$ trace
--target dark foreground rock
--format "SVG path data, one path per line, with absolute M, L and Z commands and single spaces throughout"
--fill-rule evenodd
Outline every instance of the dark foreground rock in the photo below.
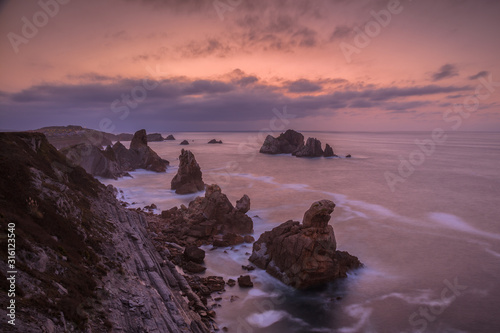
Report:
M 61 149 L 61 151 L 73 165 L 80 165 L 90 174 L 107 178 L 115 178 L 127 175 L 129 171 L 133 171 L 137 169 L 144 169 L 157 172 L 165 172 L 169 162 L 159 157 L 147 144 L 147 137 L 145 129 L 135 132 L 130 145 L 130 150 L 118 141 L 113 146 L 109 146 L 104 150 L 96 146 L 84 143 Z
M 328 200 L 322 200 L 312 204 L 310 208 L 304 215 L 302 224 L 296 221 L 290 220 L 271 230 L 264 233 L 253 245 L 253 250 L 250 260 L 257 266 L 263 269 L 286 284 L 299 289 L 305 289 L 322 285 L 340 278 L 345 278 L 348 271 L 358 268 L 362 266 L 358 258 L 346 252 L 336 251 L 336 242 L 333 228 L 329 225 L 330 215 L 334 211 L 335 204 Z
M 124 208 L 115 197 L 117 191 L 111 186 L 106 187 L 80 167 L 68 164 L 66 158 L 51 145 L 41 133 L 0 133 L 0 169 L 8 176 L 0 178 L 0 225 L 15 224 L 17 281 L 16 286 L 16 325 L 9 327 L 13 332 L 191 332 L 209 332 L 212 328 L 209 310 L 168 258 L 156 250 L 148 236 L 146 215 Z M 6 292 L 0 292 L 0 303 L 7 304 L 9 300 Z M 0 272 L 8 271 L 5 260 L 0 260 Z M 7 250 L 7 238 L 0 238 L 0 246 Z M 0 315 L 6 319 L 6 307 L 1 307 Z
M 164 220 L 155 232 L 163 237 L 163 241 L 173 242 L 186 246 L 194 244 L 198 245 L 207 244 L 213 244 L 216 246 L 228 246 L 232 243 L 245 241 L 243 235 L 249 234 L 253 232 L 253 220 L 241 210 L 236 209 L 222 191 L 218 185 L 213 184 L 206 187 L 205 196 L 197 198 L 190 202 L 188 207 L 182 206 L 180 208 L 176 207 L 163 211 L 161 216 Z
M 177 174 L 174 177 L 171 182 L 171 189 L 175 191 L 178 194 L 188 194 L 198 192 L 203 190 L 205 186 L 202 177 L 202 173 L 200 167 L 191 151 L 182 149 L 179 158 L 179 166 Z
M 243 288 L 249 288 L 253 287 L 253 283 L 249 275 L 244 275 L 246 276 L 241 276 L 236 280 L 238 281 L 238 285 Z

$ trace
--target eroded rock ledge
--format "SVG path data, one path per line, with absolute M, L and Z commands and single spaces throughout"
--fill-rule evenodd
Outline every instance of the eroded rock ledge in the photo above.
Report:
M 322 200 L 312 204 L 309 210 L 305 212 L 302 223 L 290 220 L 269 231 L 265 232 L 254 244 L 252 254 L 249 260 L 286 284 L 299 289 L 305 289 L 322 285 L 340 278 L 345 278 L 348 271 L 361 267 L 362 265 L 358 258 L 347 253 L 336 249 L 336 241 L 333 228 L 329 223 L 330 215 L 334 210 L 335 204 L 329 200 Z

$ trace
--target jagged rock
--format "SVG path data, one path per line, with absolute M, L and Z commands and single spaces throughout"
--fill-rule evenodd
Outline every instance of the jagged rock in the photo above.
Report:
M 330 157 L 337 156 L 334 153 L 333 148 L 328 144 L 326 144 L 324 152 L 324 157 Z
M 201 249 L 194 245 L 185 248 L 185 250 L 183 254 L 186 260 L 191 261 L 192 261 L 199 264 L 203 263 L 205 256 L 205 251 Z
M 236 280 L 238 281 L 238 285 L 243 288 L 249 288 L 253 287 L 253 283 L 249 275 L 244 275 L 246 276 L 241 276 Z
M 183 140 L 180 144 L 181 145 L 189 145 L 189 142 L 187 140 Z
M 0 177 L 0 224 L 16 223 L 16 233 L 24 236 L 18 238 L 19 250 L 16 255 L 17 282 L 22 289 L 16 290 L 16 301 L 22 304 L 22 311 L 16 311 L 16 332 L 39 332 L 44 329 L 56 332 L 107 332 L 111 331 L 134 332 L 139 330 L 147 332 L 209 332 L 209 321 L 201 319 L 199 313 L 209 311 L 168 258 L 162 257 L 153 244 L 145 227 L 148 223 L 145 214 L 124 208 L 115 196 L 116 191 L 103 185 L 79 166 L 69 164 L 67 158 L 55 149 L 41 133 L 0 133 L 0 168 L 8 177 Z M 44 213 L 44 219 L 36 219 L 29 214 L 35 207 Z M 8 300 L 7 293 L 1 292 L 0 303 L 7 304 Z
M 117 178 L 126 175 L 127 173 L 121 169 L 119 162 L 117 160 L 113 150 L 108 146 L 105 151 L 101 150 L 99 147 L 86 143 L 82 143 L 73 146 L 61 149 L 61 153 L 65 155 L 70 163 L 74 165 L 78 165 L 84 168 L 87 173 L 97 176 L 116 179 Z
M 243 213 L 247 213 L 249 211 L 250 207 L 250 198 L 245 194 L 241 199 L 236 202 L 236 210 L 237 210 Z
M 298 157 L 318 157 L 323 156 L 324 153 L 321 147 L 321 143 L 318 139 L 314 138 L 308 138 L 306 144 L 292 154 Z
M 181 154 L 179 157 L 179 168 L 177 173 L 174 177 L 171 182 L 171 189 L 175 190 L 176 194 L 185 194 L 194 193 L 200 191 L 204 189 L 204 183 L 202 177 L 202 173 L 200 167 L 191 151 L 182 149 Z
M 122 161 L 124 160 L 127 165 L 129 162 L 132 169 L 144 169 L 157 172 L 165 172 L 169 162 L 159 157 L 147 144 L 147 138 L 146 131 L 143 129 L 136 132 L 131 142 L 129 151 L 122 156 L 123 149 L 115 150 L 115 153 L 118 159 Z
M 231 287 L 235 286 L 236 285 L 236 281 L 233 279 L 228 279 L 227 285 Z
M 223 142 L 221 140 L 217 141 L 216 139 L 213 139 L 209 141 L 208 144 L 222 144 Z
M 335 204 L 329 200 L 322 200 L 312 204 L 309 210 L 305 212 L 302 225 L 298 222 L 290 220 L 269 231 L 265 232 L 254 244 L 252 254 L 249 260 L 286 284 L 299 289 L 304 289 L 321 285 L 346 276 L 347 271 L 361 267 L 362 265 L 357 258 L 345 252 L 336 250 L 336 242 L 333 228 L 328 223 Z
M 260 149 L 260 153 L 271 154 L 289 154 L 293 153 L 299 149 L 304 145 L 304 136 L 300 133 L 290 129 L 283 133 L 282 133 L 276 138 L 270 135 L 267 136 L 261 148 Z
M 189 207 L 179 209 L 176 207 L 162 212 L 162 217 L 168 220 L 164 223 L 169 226 L 168 232 L 174 237 L 182 242 L 188 242 L 188 237 L 192 237 L 201 244 L 212 244 L 215 246 L 229 246 L 228 242 L 220 237 L 214 237 L 217 235 L 222 235 L 232 233 L 239 235 L 249 234 L 253 232 L 253 221 L 249 216 L 233 207 L 227 196 L 223 193 L 218 185 L 214 184 L 206 187 L 205 193 L 205 197 L 198 197 L 189 203 Z
M 153 133 L 151 134 L 147 134 L 147 141 L 150 142 L 160 142 L 165 140 L 160 133 Z
M 176 140 L 174 136 L 171 134 L 169 135 L 164 139 L 167 140 Z

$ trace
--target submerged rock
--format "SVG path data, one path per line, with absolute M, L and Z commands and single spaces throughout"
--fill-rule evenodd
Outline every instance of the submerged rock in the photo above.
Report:
M 324 153 L 321 147 L 321 141 L 315 138 L 308 138 L 306 144 L 293 153 L 293 155 L 297 156 L 298 157 L 319 157 L 323 156 Z
M 249 288 L 253 287 L 253 283 L 249 275 L 244 275 L 246 276 L 241 276 L 236 280 L 238 281 L 238 285 L 243 288 Z
M 188 194 L 193 193 L 204 190 L 204 183 L 202 177 L 202 173 L 200 167 L 191 151 L 182 149 L 181 153 L 179 157 L 179 168 L 177 173 L 174 177 L 171 182 L 171 189 L 175 191 L 178 194 Z
M 302 224 L 296 221 L 290 220 L 269 231 L 265 232 L 254 244 L 250 261 L 260 268 L 264 269 L 271 275 L 279 279 L 286 284 L 299 289 L 304 289 L 322 285 L 338 278 L 345 278 L 348 271 L 363 266 L 357 258 L 346 252 L 336 251 L 336 240 L 332 226 L 328 224 L 335 205 L 331 200 L 322 200 L 312 204 L 309 210 L 305 212 Z

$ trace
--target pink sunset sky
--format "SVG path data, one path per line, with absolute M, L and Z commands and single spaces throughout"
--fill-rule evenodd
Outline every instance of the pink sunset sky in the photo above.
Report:
M 0 129 L 21 130 L 53 125 L 79 125 L 119 133 L 144 128 L 150 131 L 259 130 L 270 125 L 274 108 L 293 116 L 289 126 L 298 130 L 351 131 L 431 130 L 437 128 L 472 131 L 500 131 L 500 68 L 499 63 L 500 1 L 478 0 L 363 1 L 351 0 L 286 1 L 282 0 L 108 0 L 104 1 L 60 0 L 0 1 Z

